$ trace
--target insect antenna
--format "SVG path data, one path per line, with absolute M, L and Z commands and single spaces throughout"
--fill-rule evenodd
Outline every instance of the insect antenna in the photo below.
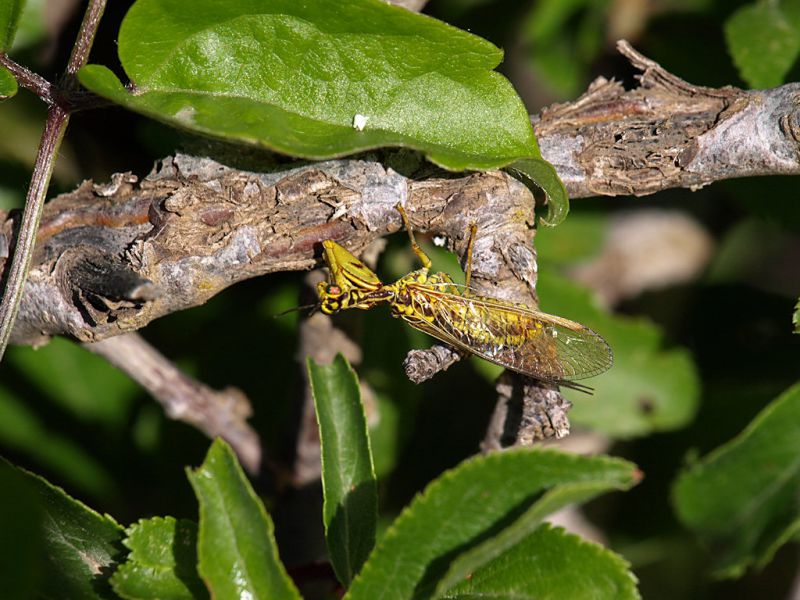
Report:
M 320 303 L 318 301 L 317 303 L 299 306 L 290 308 L 279 313 L 272 315 L 273 318 L 278 318 L 284 316 L 293 312 L 311 309 L 308 314 L 309 317 L 315 313 L 320 307 Z

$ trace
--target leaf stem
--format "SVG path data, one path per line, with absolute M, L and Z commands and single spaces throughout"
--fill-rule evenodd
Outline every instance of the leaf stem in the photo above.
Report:
M 61 143 L 69 121 L 70 110 L 57 101 L 50 83 L 2 55 L 4 65 L 16 75 L 24 88 L 28 82 L 34 92 L 50 105 L 34 167 L 5 288 L 0 306 L 0 362 L 3 356 L 12 332 L 31 262 L 38 229 L 50 180 Z M 78 70 L 86 63 L 106 4 L 106 0 L 90 0 L 67 66 L 67 88 L 75 86 L 74 77 Z

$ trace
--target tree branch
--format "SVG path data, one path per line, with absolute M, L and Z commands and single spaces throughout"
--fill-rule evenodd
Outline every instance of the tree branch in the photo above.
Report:
M 450 249 L 463 256 L 469 223 L 480 223 L 473 265 L 474 282 L 480 293 L 535 306 L 536 256 L 531 245 L 534 219 L 531 196 L 524 186 L 501 172 L 456 175 L 439 171 L 408 150 L 394 150 L 311 164 L 284 164 L 269 172 L 248 172 L 210 160 L 180 155 L 166 159 L 142 181 L 130 173 L 116 175 L 109 185 L 86 183 L 72 193 L 59 196 L 45 207 L 41 230 L 13 338 L 14 343 L 39 345 L 54 335 L 67 335 L 89 344 L 136 331 L 158 317 L 203 303 L 233 283 L 272 272 L 309 269 L 320 264 L 319 241 L 332 238 L 355 253 L 402 225 L 394 204 L 403 201 L 416 229 L 445 235 Z M 577 102 L 548 108 L 534 121 L 543 153 L 557 168 L 573 196 L 653 193 L 672 186 L 698 187 L 715 180 L 744 175 L 798 172 L 796 107 L 797 84 L 765 91 L 702 88 L 685 83 L 623 44 L 619 48 L 643 73 L 640 87 L 627 92 L 618 84 L 598 79 Z M 484 445 L 488 448 L 567 432 L 566 403 L 548 388 L 514 380 L 498 388 L 502 400 Z M 431 375 L 458 359 L 435 350 L 413 353 L 406 363 L 411 372 Z M 17 219 L 0 213 L 0 272 L 6 268 L 7 251 Z
M 718 180 L 761 175 L 800 174 L 800 84 L 794 83 L 771 89 L 746 91 L 731 87 L 716 89 L 689 84 L 638 53 L 624 40 L 617 47 L 641 73 L 639 87 L 627 92 L 619 82 L 598 78 L 583 95 L 573 102 L 550 106 L 533 122 L 543 156 L 554 165 L 573 198 L 600 195 L 645 195 L 676 187 L 696 189 Z

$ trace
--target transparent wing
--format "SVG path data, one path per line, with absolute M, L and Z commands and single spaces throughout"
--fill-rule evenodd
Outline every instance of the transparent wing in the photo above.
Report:
M 484 297 L 445 292 L 440 289 L 457 289 L 442 286 L 428 287 L 421 285 L 409 284 L 408 288 L 422 308 L 421 315 L 412 314 L 404 317 L 411 325 L 440 340 L 492 362 L 523 374 L 545 381 L 576 380 L 594 376 L 609 369 L 613 361 L 611 349 L 601 336 L 581 324 L 522 306 Z

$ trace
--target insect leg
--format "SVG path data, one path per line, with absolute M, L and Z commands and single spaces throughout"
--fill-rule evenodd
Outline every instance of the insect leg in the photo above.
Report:
M 470 291 L 470 286 L 472 266 L 472 260 L 475 237 L 477 232 L 477 224 L 474 222 L 470 224 L 468 245 L 466 253 L 465 284 L 465 295 L 469 295 Z
M 430 269 L 432 262 L 417 243 L 411 226 L 406 213 L 402 205 L 397 203 L 396 208 L 400 214 L 410 239 L 411 244 L 414 252 L 421 262 L 424 269 Z

